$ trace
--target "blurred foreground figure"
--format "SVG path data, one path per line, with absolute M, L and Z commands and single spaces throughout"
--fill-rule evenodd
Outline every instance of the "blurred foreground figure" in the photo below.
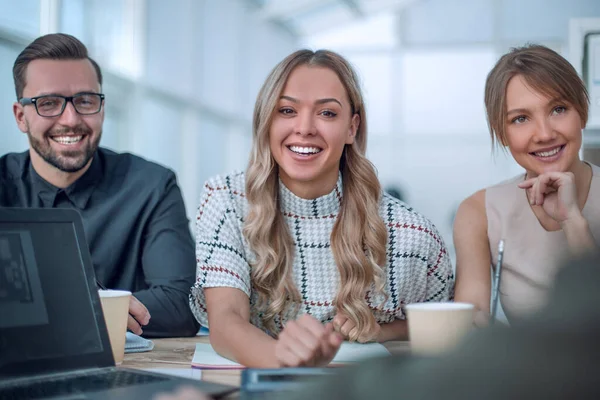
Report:
M 600 253 L 567 264 L 559 273 L 549 304 L 531 319 L 514 324 L 511 328 L 501 327 L 476 331 L 465 343 L 453 353 L 440 359 L 415 359 L 407 357 L 391 357 L 387 359 L 371 361 L 334 378 L 326 385 L 298 393 L 295 398 L 326 399 L 381 399 L 402 397 L 409 399 L 537 399 L 600 398 L 600 386 L 597 381 L 600 371 L 600 364 L 597 359 L 600 333 L 600 292 L 598 288 L 600 281 Z
M 600 282 L 600 253 L 567 264 L 559 273 L 550 302 L 544 309 L 527 321 L 523 321 L 509 328 L 500 326 L 477 331 L 456 351 L 442 358 L 420 359 L 402 356 L 373 360 L 331 378 L 326 384 L 310 387 L 293 395 L 286 393 L 280 396 L 286 399 L 347 399 L 395 399 L 399 398 L 429 400 L 450 399 L 571 399 L 600 398 L 600 386 L 597 382 L 600 371 L 600 364 L 597 359 L 600 333 L 600 292 L 597 287 Z M 204 399 L 197 391 L 195 397 L 187 390 L 181 395 L 161 395 L 160 400 Z

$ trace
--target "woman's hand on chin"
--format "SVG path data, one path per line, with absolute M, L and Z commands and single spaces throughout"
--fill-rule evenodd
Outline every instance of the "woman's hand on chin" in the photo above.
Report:
M 546 213 L 553 219 L 561 224 L 566 223 L 570 220 L 578 220 L 581 216 L 581 211 L 577 199 L 577 193 L 574 174 L 570 172 L 547 172 L 518 184 L 519 187 L 526 190 L 528 195 L 529 201 L 532 206 L 541 206 Z

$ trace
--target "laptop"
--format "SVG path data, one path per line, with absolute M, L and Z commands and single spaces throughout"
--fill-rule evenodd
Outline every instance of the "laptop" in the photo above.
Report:
M 229 386 L 115 366 L 95 282 L 95 276 L 79 212 L 71 209 L 34 209 L 0 208 L 0 399 L 44 399 L 48 398 L 81 399 L 150 399 L 159 392 L 172 392 L 181 384 L 191 385 L 216 399 L 238 389 Z

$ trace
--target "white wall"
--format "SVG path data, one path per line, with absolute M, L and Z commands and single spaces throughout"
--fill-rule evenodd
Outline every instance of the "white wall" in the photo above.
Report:
M 296 48 L 297 39 L 286 31 L 257 17 L 247 0 L 44 0 L 56 6 L 56 15 L 42 17 L 57 21 L 57 31 L 73 34 L 82 40 L 103 69 L 105 80 L 103 90 L 106 95 L 106 118 L 101 144 L 119 151 L 129 151 L 172 168 L 177 173 L 189 216 L 193 220 L 203 183 L 212 175 L 245 168 L 250 146 L 252 108 L 259 88 L 269 71 L 280 60 Z M 10 107 L 15 98 L 11 69 L 18 52 L 40 33 L 40 0 L 0 0 L 3 11 L 0 15 L 0 94 L 0 127 L 2 131 L 0 154 L 27 149 L 26 136 L 17 131 Z
M 40 0 L 32 0 L 10 1 L 3 0 L 1 4 L 0 3 L 2 11 L 0 14 L 0 26 L 2 29 L 17 35 L 23 35 L 28 36 L 40 30 Z
M 0 59 L 0 154 L 17 150 L 23 150 L 27 148 L 27 137 L 18 130 L 13 117 L 12 106 L 16 100 L 16 96 L 12 76 L 12 69 L 14 61 L 22 48 L 21 43 L 15 41 L 22 37 L 35 37 L 40 28 L 40 9 L 39 0 L 24 0 L 19 2 L 5 1 L 0 2 Z
M 17 129 L 12 110 L 12 105 L 16 100 L 16 96 L 12 76 L 12 67 L 15 59 L 20 51 L 20 47 L 0 39 L 0 154 L 21 149 L 26 149 L 28 144 L 26 135 L 22 133 Z
M 501 152 L 492 154 L 483 101 L 485 78 L 498 58 L 511 47 L 533 42 L 545 44 L 568 56 L 568 24 L 570 18 L 600 16 L 600 0 L 574 0 L 567 2 L 555 0 L 420 0 L 411 3 L 407 8 L 393 16 L 376 14 L 361 22 L 304 38 L 304 44 L 313 48 L 331 48 L 346 56 L 356 67 L 362 79 L 366 99 L 370 137 L 368 155 L 376 166 L 384 186 L 400 186 L 408 202 L 431 219 L 438 227 L 452 252 L 452 218 L 457 206 L 464 198 L 478 190 L 520 173 L 521 169 L 509 156 Z
M 566 54 L 568 22 L 571 17 L 600 17 L 600 0 L 415 0 L 401 13 L 376 14 L 357 22 L 299 39 L 258 17 L 247 0 L 44 0 L 45 4 L 59 5 L 55 19 L 60 31 L 72 33 L 84 41 L 105 71 L 106 115 L 102 144 L 117 150 L 130 151 L 173 168 L 178 174 L 189 216 L 193 218 L 202 184 L 211 175 L 245 167 L 250 147 L 251 116 L 256 95 L 269 70 L 286 55 L 301 46 L 333 48 L 355 63 L 363 82 L 370 128 L 369 156 L 377 168 L 384 186 L 401 185 L 409 203 L 432 219 L 451 246 L 451 217 L 459 202 L 474 191 L 516 174 L 520 169 L 502 153 L 492 156 L 483 107 L 484 78 L 498 57 L 510 47 L 532 41 L 546 44 Z M 0 154 L 27 149 L 26 137 L 16 129 L 11 109 L 14 97 L 11 69 L 17 53 L 53 20 L 40 20 L 41 0 L 0 0 L 0 146 Z

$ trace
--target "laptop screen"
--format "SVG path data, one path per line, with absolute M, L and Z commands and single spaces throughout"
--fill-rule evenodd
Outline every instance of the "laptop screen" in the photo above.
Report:
M 76 211 L 61 209 L 29 210 L 5 209 L 0 211 L 0 377 L 25 375 L 31 373 L 111 365 L 112 357 L 95 285 L 95 279 L 79 216 Z

